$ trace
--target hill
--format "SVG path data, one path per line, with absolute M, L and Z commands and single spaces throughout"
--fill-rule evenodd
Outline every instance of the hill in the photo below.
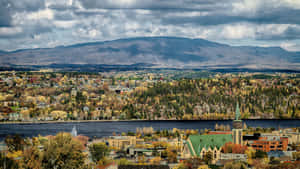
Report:
M 194 39 L 174 37 L 140 37 L 136 38 L 122 39 L 117 40 L 100 42 L 85 43 L 68 46 L 60 46 L 52 48 L 24 49 L 10 52 L 0 51 L 0 66 L 15 65 L 36 66 L 56 64 L 62 65 L 67 64 L 72 64 L 76 65 L 81 64 L 106 65 L 132 65 L 140 64 L 150 66 L 156 68 L 189 68 L 212 69 L 226 69 L 230 68 L 247 69 L 281 69 L 300 70 L 300 53 L 287 51 L 279 47 L 263 47 L 241 46 L 233 46 L 217 43 L 202 39 Z

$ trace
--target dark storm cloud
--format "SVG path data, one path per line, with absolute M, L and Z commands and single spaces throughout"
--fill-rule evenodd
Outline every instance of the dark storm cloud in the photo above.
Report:
M 63 11 L 65 12 L 56 12 L 54 15 L 55 19 L 58 20 L 65 20 L 66 21 L 75 19 L 73 15 L 72 16 L 72 12 L 68 11 Z
M 213 25 L 228 24 L 240 22 L 247 22 L 261 24 L 300 24 L 300 9 L 295 9 L 289 8 L 282 6 L 275 6 L 270 3 L 262 3 L 262 5 L 258 6 L 256 10 L 250 13 L 244 13 L 241 10 L 240 13 L 232 13 L 233 8 L 232 3 L 237 1 L 231 0 L 224 0 L 220 1 L 206 0 L 201 1 L 189 0 L 181 1 L 183 0 L 174 0 L 170 1 L 162 0 L 156 0 L 152 1 L 146 0 L 123 0 L 119 1 L 103 0 L 100 1 L 96 0 L 79 0 L 83 6 L 87 9 L 95 9 L 118 10 L 122 9 L 123 10 L 142 9 L 151 11 L 153 16 L 161 19 L 161 22 L 165 24 L 177 25 L 186 24 L 193 24 L 206 26 L 207 25 Z M 184 15 L 184 13 L 193 12 L 197 12 L 208 12 L 207 15 L 196 16 L 192 16 Z M 171 16 L 175 12 L 183 12 L 182 16 Z M 93 13 L 86 12 L 86 13 L 82 11 L 78 14 L 85 15 L 93 15 Z M 168 17 L 164 16 L 169 13 Z
M 29 12 L 34 11 L 45 8 L 45 4 L 43 0 L 1 0 L 0 3 L 0 27 L 10 27 L 12 22 L 12 15 L 16 13 L 16 12 L 20 12 L 29 11 Z
M 174 17 L 171 16 L 167 17 L 162 17 L 162 22 L 166 24 L 174 24 L 176 25 L 181 24 L 185 24 L 189 23 L 199 25 L 215 25 L 228 24 L 240 22 L 247 22 L 259 24 L 299 24 L 300 26 L 300 10 L 291 9 L 285 8 L 279 8 L 271 11 L 270 12 L 267 8 L 265 12 L 263 11 L 259 11 L 252 15 L 253 16 L 243 15 L 234 15 L 226 13 L 215 12 L 204 16 L 183 16 L 185 15 Z
M 11 13 L 9 7 L 10 9 L 9 4 L 9 2 L 5 0 L 1 1 L 0 2 L 0 27 L 7 27 L 11 26 L 11 19 L 12 21 Z
M 104 0 L 99 1 L 97 0 L 79 0 L 84 7 L 88 9 L 96 9 L 94 8 L 101 9 L 138 9 L 159 10 L 171 9 L 176 10 L 201 10 L 210 9 L 211 6 L 218 4 L 224 4 L 225 0 L 221 0 L 217 1 L 213 0 L 184 0 L 186 1 L 178 0 L 150 0 L 152 1 L 146 0 L 122 0 L 118 1 Z
M 270 1 L 260 0 L 167 0 L 0 0 L 0 36 L 2 40 L 15 38 L 21 40 L 32 37 L 40 38 L 51 37 L 56 41 L 70 43 L 82 42 L 83 37 L 85 41 L 94 40 L 109 40 L 119 38 L 125 38 L 135 36 L 181 36 L 195 38 L 199 37 L 211 40 L 229 39 L 258 40 L 266 40 L 270 42 L 282 40 L 295 40 L 300 39 L 300 10 L 298 6 L 293 6 L 294 2 L 281 0 L 274 0 Z M 271 32 L 269 27 L 276 27 L 276 25 L 289 28 Z M 46 45 L 49 42 L 41 42 Z
M 300 39 L 300 27 L 289 27 L 284 31 L 282 32 L 284 33 L 278 34 L 273 34 L 271 35 L 267 33 L 257 33 L 257 38 L 255 39 L 262 40 L 272 40 L 270 41 L 279 40 L 295 40 Z
M 74 6 L 70 6 L 58 4 L 52 4 L 47 8 L 52 9 L 58 11 L 74 11 L 78 9 L 78 8 Z
M 261 9 L 255 16 L 244 20 L 246 21 L 258 23 L 265 23 L 284 24 L 300 24 L 300 10 L 292 9 L 284 7 L 280 7 L 282 8 L 276 8 L 271 10 L 267 9 Z
M 199 16 L 185 17 L 187 16 L 169 17 L 163 17 L 162 19 L 162 23 L 167 24 L 177 25 L 186 24 L 205 25 L 218 25 L 223 24 L 239 22 L 244 21 L 248 18 L 246 18 L 241 16 L 229 16 L 218 14 L 215 15 Z
M 45 7 L 45 1 L 43 0 L 10 0 L 10 2 L 9 2 L 11 5 L 11 9 L 15 11 L 36 11 L 40 9 L 44 9 Z

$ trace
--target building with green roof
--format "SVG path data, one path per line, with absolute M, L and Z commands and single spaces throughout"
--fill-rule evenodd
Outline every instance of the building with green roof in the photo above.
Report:
M 207 152 L 211 152 L 213 155 L 213 162 L 215 162 L 219 160 L 221 156 L 221 152 L 222 148 L 226 143 L 231 142 L 235 144 L 242 144 L 242 123 L 239 106 L 237 102 L 236 108 L 235 117 L 233 124 L 232 134 L 224 134 L 202 135 L 190 135 L 186 141 L 182 151 L 182 157 L 185 158 L 198 157 L 203 158 L 203 157 Z
M 220 156 L 222 147 L 225 143 L 232 142 L 232 135 L 230 134 L 218 134 L 216 135 L 190 135 L 187 140 L 186 143 L 185 147 L 183 151 L 183 156 L 187 158 L 194 157 L 198 157 L 203 158 L 206 152 L 210 152 L 213 154 L 213 158 L 214 160 L 218 160 Z

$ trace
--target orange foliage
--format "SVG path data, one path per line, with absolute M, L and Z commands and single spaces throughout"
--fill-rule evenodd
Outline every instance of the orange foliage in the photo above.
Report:
M 247 146 L 245 146 L 238 144 L 234 144 L 230 142 L 226 143 L 222 148 L 222 152 L 227 153 L 242 154 L 244 154 L 247 149 Z

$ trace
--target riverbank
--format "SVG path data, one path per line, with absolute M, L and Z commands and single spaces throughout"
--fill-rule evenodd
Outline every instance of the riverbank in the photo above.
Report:
M 158 120 L 141 120 L 135 119 L 133 120 L 71 120 L 65 121 L 61 120 L 55 121 L 10 121 L 0 122 L 0 126 L 2 124 L 38 124 L 57 123 L 78 123 L 101 122 L 157 122 L 162 121 L 160 122 L 168 121 L 173 122 L 171 121 L 178 122 L 187 122 L 192 121 L 190 122 L 199 121 L 231 121 L 234 119 L 218 119 L 216 120 L 212 119 L 208 119 L 190 120 L 176 120 L 172 119 Z M 300 120 L 300 119 L 244 119 L 242 120 L 253 121 L 262 121 L 283 120 L 289 120 L 293 121 L 296 120 Z
M 226 125 L 232 126 L 232 120 L 199 120 L 181 121 L 170 120 L 152 121 L 138 120 L 114 121 L 110 120 L 100 121 L 57 121 L 29 123 L 0 123 L 0 141 L 4 139 L 8 135 L 20 134 L 23 137 L 31 137 L 40 135 L 44 136 L 51 135 L 55 135 L 60 132 L 71 132 L 75 125 L 78 135 L 83 135 L 87 136 L 91 138 L 99 138 L 113 135 L 114 132 L 119 135 L 123 132 L 136 132 L 136 128 L 151 127 L 155 130 L 171 130 L 174 128 L 188 130 L 186 129 L 201 130 L 209 129 L 213 130 L 216 124 L 228 126 Z M 243 120 L 244 123 L 246 123 L 247 127 L 274 128 L 276 129 L 281 128 L 291 128 L 300 127 L 300 119 L 282 120 L 264 120 Z

